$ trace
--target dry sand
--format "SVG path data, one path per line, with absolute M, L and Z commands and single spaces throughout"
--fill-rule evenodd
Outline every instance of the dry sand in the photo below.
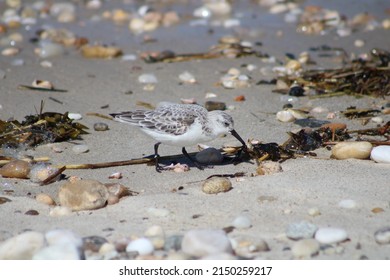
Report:
M 50 208 L 33 200 L 36 194 L 47 193 L 57 199 L 58 189 L 65 181 L 60 181 L 44 186 L 37 186 L 26 180 L 0 178 L 0 193 L 13 201 L 2 205 L 0 229 L 5 236 L 15 235 L 29 229 L 43 232 L 56 228 L 68 228 L 82 236 L 99 235 L 113 241 L 124 236 L 140 235 L 152 225 L 161 225 L 168 235 L 181 234 L 196 228 L 223 228 L 229 226 L 235 217 L 243 213 L 252 219 L 252 227 L 248 229 L 237 229 L 228 235 L 233 239 L 266 240 L 271 250 L 258 255 L 263 259 L 292 259 L 290 248 L 294 242 L 285 237 L 286 228 L 289 224 L 306 220 L 320 227 L 338 227 L 347 230 L 349 240 L 341 244 L 342 252 L 322 252 L 314 258 L 327 259 L 390 259 L 389 245 L 380 245 L 375 242 L 374 233 L 379 229 L 390 225 L 390 165 L 376 163 L 369 160 L 329 160 L 330 151 L 319 149 L 317 158 L 292 159 L 282 163 L 283 173 L 263 176 L 246 176 L 240 180 L 232 179 L 233 190 L 217 195 L 207 195 L 201 192 L 201 181 L 211 175 L 244 172 L 248 175 L 255 172 L 256 166 L 253 162 L 220 166 L 202 171 L 195 168 L 186 173 L 164 172 L 158 175 L 152 167 L 142 165 L 90 170 L 65 170 L 64 175 L 98 180 L 102 182 L 119 182 L 134 191 L 141 192 L 138 196 L 124 198 L 117 204 L 92 211 L 84 211 L 61 217 L 49 217 Z M 85 59 L 75 49 L 64 55 L 47 59 L 53 63 L 52 69 L 39 66 L 40 59 L 32 52 L 34 46 L 27 41 L 34 33 L 24 32 L 23 52 L 18 56 L 25 60 L 24 66 L 14 66 L 10 64 L 14 57 L 0 57 L 0 69 L 6 72 L 6 77 L 0 81 L 0 120 L 12 118 L 21 120 L 24 116 L 35 113 L 41 101 L 45 99 L 45 111 L 80 113 L 84 118 L 79 121 L 89 127 L 90 134 L 82 136 L 81 140 L 58 144 L 65 149 L 63 153 L 55 153 L 46 145 L 24 152 L 31 156 L 50 156 L 52 164 L 86 163 L 116 161 L 142 157 L 153 153 L 154 141 L 133 127 L 87 115 L 88 111 L 105 114 L 138 108 L 135 103 L 140 100 L 155 105 L 162 101 L 179 102 L 181 98 L 195 98 L 202 105 L 205 101 L 205 92 L 213 92 L 219 96 L 215 99 L 236 107 L 229 112 L 234 118 L 237 132 L 245 139 L 253 138 L 266 142 L 283 143 L 288 137 L 287 132 L 300 127 L 292 123 L 282 123 L 276 120 L 275 113 L 282 109 L 281 95 L 272 92 L 273 85 L 255 85 L 254 81 L 271 79 L 275 75 L 262 76 L 259 70 L 250 73 L 239 66 L 251 63 L 259 68 L 272 66 L 255 57 L 203 60 L 167 64 L 163 63 L 145 64 L 139 57 L 136 61 Z M 237 34 L 244 40 L 264 43 L 258 49 L 283 61 L 285 52 L 297 54 L 313 46 L 327 45 L 344 48 L 348 53 L 361 54 L 375 47 L 388 48 L 389 30 L 378 29 L 368 32 L 360 31 L 346 37 L 340 37 L 332 33 L 322 36 L 311 36 L 295 33 L 295 24 L 286 24 L 280 15 L 270 15 L 256 4 L 238 4 L 234 11 L 243 13 L 241 28 L 212 27 L 213 33 L 208 32 L 209 26 L 189 27 L 187 22 L 168 28 L 160 28 L 150 34 L 157 42 L 142 44 L 142 35 L 133 35 L 126 26 L 118 26 L 103 21 L 82 26 L 79 21 L 64 26 L 79 35 L 88 37 L 91 42 L 114 43 L 123 49 L 125 54 L 138 54 L 142 51 L 171 49 L 178 53 L 204 52 L 224 34 Z M 338 114 L 350 106 L 365 108 L 384 101 L 370 97 L 360 98 L 344 96 L 318 99 L 300 98 L 293 107 L 324 107 Z M 216 85 L 222 73 L 232 67 L 238 68 L 252 77 L 253 81 L 249 88 L 228 90 Z M 385 1 L 376 1 L 371 6 L 362 1 L 357 6 L 350 1 L 343 7 L 336 1 L 326 1 L 330 6 L 349 16 L 366 11 L 384 19 Z M 48 93 L 16 89 L 19 84 L 29 84 L 35 79 L 50 80 L 57 88 L 68 89 L 67 93 Z M 153 73 L 159 79 L 154 91 L 145 91 L 137 79 L 142 73 Z M 177 76 L 184 71 L 190 71 L 199 82 L 192 85 L 181 84 Z M 165 217 L 155 217 L 147 212 L 148 207 L 168 209 L 171 213 Z M 81 142 L 89 146 L 89 153 L 74 155 L 71 147 Z M 227 143 L 237 143 L 233 137 L 228 136 L 208 143 L 218 148 Z M 360 121 L 341 117 L 335 120 L 346 123 L 350 129 L 362 128 Z M 161 145 L 160 155 L 180 154 L 180 148 Z M 93 123 L 105 121 L 111 129 L 103 132 L 93 131 Z M 353 199 L 357 206 L 350 209 L 339 208 L 339 201 Z M 322 63 L 318 67 L 339 66 L 327 59 L 314 58 Z M 114 172 L 122 172 L 123 178 L 115 181 L 107 177 Z M 312 218 L 308 213 L 308 209 L 317 207 L 321 214 Z M 357 39 L 363 39 L 366 44 L 360 49 L 352 44 Z M 244 95 L 246 99 L 243 103 L 233 101 L 236 95 Z M 31 208 L 41 213 L 37 216 L 24 215 Z M 260 202 L 261 195 L 276 198 L 269 202 Z M 377 207 L 383 208 L 383 212 L 375 214 L 371 210 Z M 253 37 L 248 30 L 255 30 L 259 34 Z M 196 152 L 196 147 L 186 147 L 189 152 Z M 15 192 L 10 195 L 3 193 L 10 188 Z M 52 101 L 49 96 L 60 100 L 63 104 Z M 278 30 L 283 31 L 283 36 L 276 36 Z M 375 127 L 372 122 L 365 127 Z

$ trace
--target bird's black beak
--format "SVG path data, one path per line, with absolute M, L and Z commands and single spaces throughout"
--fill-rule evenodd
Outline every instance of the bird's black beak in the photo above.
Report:
M 247 148 L 247 146 L 245 142 L 234 129 L 230 131 L 231 134 L 239 141 L 240 141 L 245 149 Z

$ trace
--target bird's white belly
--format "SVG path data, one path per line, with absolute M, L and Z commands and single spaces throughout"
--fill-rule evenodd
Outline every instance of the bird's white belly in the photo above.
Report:
M 144 132 L 153 138 L 157 141 L 167 145 L 180 146 L 182 147 L 187 146 L 195 145 L 199 143 L 202 143 L 210 141 L 216 138 L 218 136 L 211 134 L 206 134 L 202 129 L 201 125 L 195 122 L 184 134 L 180 135 L 176 135 L 158 132 L 158 131 L 143 129 Z

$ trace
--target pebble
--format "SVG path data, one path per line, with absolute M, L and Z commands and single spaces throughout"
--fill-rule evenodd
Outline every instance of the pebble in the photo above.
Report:
M 315 239 L 319 242 L 323 244 L 331 244 L 341 242 L 347 239 L 349 237 L 348 236 L 347 232 L 343 229 L 339 228 L 326 227 L 324 228 L 319 228 L 316 233 L 315 235 Z
M 49 177 L 54 175 L 57 171 L 58 173 L 58 168 L 53 167 L 52 165 L 46 164 L 35 164 L 31 169 L 29 175 L 30 181 L 36 183 L 41 183 L 48 179 Z M 49 181 L 54 181 L 60 177 L 60 175 L 59 175 Z
M 357 204 L 356 201 L 349 199 L 344 199 L 346 200 L 341 200 L 338 205 L 341 208 L 350 209 L 355 208 Z
M 383 118 L 381 117 L 375 117 L 371 118 L 371 121 L 377 124 L 380 124 L 384 122 Z
M 106 238 L 99 236 L 88 236 L 82 238 L 83 244 L 83 250 L 86 251 L 88 250 L 94 252 L 99 252 L 103 244 L 109 244 Z M 114 245 L 113 247 L 115 248 Z
M 109 128 L 107 124 L 102 122 L 97 122 L 99 123 L 95 123 L 94 126 L 93 125 L 95 131 L 107 131 Z
M 153 216 L 158 217 L 167 217 L 171 213 L 168 209 L 160 208 L 148 208 L 147 211 L 147 213 Z
M 164 248 L 165 251 L 177 251 L 181 250 L 181 243 L 182 245 L 183 236 L 181 235 L 172 235 L 170 236 L 169 236 L 165 239 Z
M 72 183 L 69 182 L 64 184 L 60 189 L 58 195 L 61 206 L 66 206 L 70 208 L 75 211 L 86 210 L 92 210 L 104 207 L 108 199 L 109 193 L 105 185 L 97 181 L 93 180 L 79 180 Z
M 208 111 L 219 110 L 225 110 L 226 108 L 226 103 L 222 102 L 214 101 L 206 101 L 205 103 L 205 107 Z
M 381 145 L 383 146 L 378 146 L 373 148 L 370 155 L 370 158 L 376 162 L 381 163 L 390 163 L 390 146 L 389 146 Z
M 73 120 L 80 120 L 82 119 L 82 115 L 78 113 L 68 113 L 68 117 Z
M 208 165 L 220 164 L 222 163 L 224 158 L 222 154 L 218 149 L 211 147 L 209 148 L 207 148 L 197 153 L 195 157 L 196 161 L 200 163 L 201 164 L 206 164 L 204 165 L 210 164 Z
M 38 232 L 32 231 L 28 231 L 13 237 L 7 240 L 0 244 L 0 260 L 27 260 L 32 259 L 33 255 L 45 246 L 45 239 L 43 234 Z
M 232 185 L 231 181 L 227 178 L 221 177 L 213 177 L 208 179 L 204 182 L 202 187 L 202 191 L 207 194 L 217 194 L 223 192 L 227 192 L 232 189 Z
M 231 225 L 236 228 L 239 229 L 246 229 L 251 227 L 252 225 L 251 219 L 248 217 L 244 215 L 239 215 L 241 216 L 236 217 L 233 221 Z
M 15 178 L 24 179 L 28 178 L 31 168 L 30 170 L 30 165 L 28 162 L 20 160 L 13 160 L 6 164 L 2 167 L 0 169 L 0 175 L 5 178 Z
M 321 213 L 319 209 L 320 208 L 314 207 L 308 209 L 308 214 L 313 217 L 321 215 Z
M 362 141 L 360 142 L 341 142 L 336 144 L 332 149 L 332 157 L 338 159 L 348 159 L 352 158 L 359 159 L 365 159 L 369 157 L 372 149 L 372 144 L 369 142 Z
M 267 161 L 262 161 L 259 166 L 256 170 L 257 175 L 271 175 L 277 173 L 279 173 L 283 171 L 281 164 L 279 162 Z
M 76 154 L 80 154 L 85 153 L 89 151 L 89 149 L 88 145 L 80 144 L 81 145 L 76 145 L 72 147 L 72 151 Z
M 226 253 L 231 254 L 233 253 L 232 246 L 230 241 L 225 232 L 221 230 L 207 229 L 194 229 L 185 233 L 182 243 L 182 248 L 183 252 L 191 256 L 198 257 L 203 257 L 214 254 Z
M 158 81 L 155 75 L 153 74 L 143 74 L 138 77 L 138 81 L 143 84 L 151 84 L 158 83 Z
M 313 224 L 306 221 L 302 221 L 298 223 L 293 223 L 288 225 L 286 232 L 287 237 L 294 240 L 304 239 L 308 239 L 313 237 L 317 229 L 317 226 Z
M 293 115 L 290 110 L 285 110 L 277 112 L 276 116 L 277 120 L 281 121 L 282 122 L 291 122 L 295 120 L 296 119 Z
M 151 241 L 147 238 L 140 238 L 135 240 L 134 240 L 129 243 L 126 248 L 126 252 L 137 252 L 140 256 L 149 255 L 153 253 L 154 249 L 154 247 Z
M 165 233 L 162 227 L 157 225 L 154 225 L 150 227 L 145 231 L 144 236 L 148 238 L 152 243 L 154 247 L 155 250 L 163 249 L 165 244 Z
M 293 244 L 291 251 L 294 257 L 297 258 L 308 258 L 318 253 L 320 249 L 320 243 L 314 239 L 301 239 Z
M 72 244 L 78 247 L 80 247 L 83 245 L 83 241 L 81 237 L 80 237 L 72 231 L 67 229 L 54 229 L 56 230 L 51 230 L 45 233 L 45 237 L 46 241 L 49 245 L 70 244 Z
M 375 237 L 375 241 L 379 244 L 390 244 L 390 227 L 385 227 L 376 231 L 374 235 Z
M 186 71 L 184 72 L 179 75 L 179 79 L 183 82 L 192 84 L 196 83 L 196 80 L 193 74 L 190 73 Z
M 356 47 L 360 48 L 364 46 L 365 44 L 364 40 L 358 39 L 354 41 L 354 43 L 355 47 Z
M 49 215 L 52 217 L 56 217 L 67 216 L 71 214 L 72 214 L 72 210 L 68 207 L 62 206 L 56 206 L 50 210 Z
M 66 243 L 62 244 L 58 244 L 46 247 L 34 254 L 32 258 L 34 260 L 78 260 L 82 259 L 81 257 L 80 250 L 73 244 L 69 243 Z
M 10 48 L 6 48 L 1 51 L 1 54 L 4 56 L 12 56 L 17 55 L 20 51 L 20 49 L 15 47 L 8 47 Z

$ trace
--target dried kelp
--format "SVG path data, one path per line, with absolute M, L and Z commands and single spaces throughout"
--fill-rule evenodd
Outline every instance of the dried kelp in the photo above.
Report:
M 370 59 L 366 60 L 361 59 L 354 61 L 348 66 L 338 69 L 314 69 L 303 71 L 299 76 L 293 75 L 289 75 L 279 78 L 290 86 L 295 83 L 307 88 L 312 89 L 319 95 L 329 94 L 330 95 L 334 94 L 337 95 L 341 94 L 354 95 L 368 95 L 378 97 L 390 96 L 390 69 L 389 65 L 390 59 L 390 53 L 382 50 L 372 49 Z
M 23 144 L 28 147 L 34 147 L 38 145 L 43 144 L 64 141 L 72 139 L 76 139 L 82 134 L 86 134 L 87 127 L 74 121 L 68 117 L 68 113 L 63 114 L 55 112 L 46 112 L 33 115 L 26 116 L 24 121 L 20 122 L 16 120 L 8 121 L 0 120 L 0 145 L 14 146 L 18 146 L 19 144 Z

